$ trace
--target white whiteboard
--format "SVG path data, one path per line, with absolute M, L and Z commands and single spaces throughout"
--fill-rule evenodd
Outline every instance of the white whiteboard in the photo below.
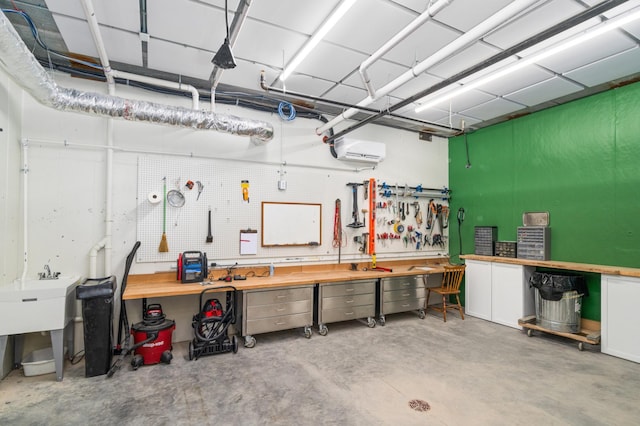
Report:
M 321 204 L 274 202 L 262 202 L 262 246 L 299 246 L 303 245 L 316 246 L 322 244 L 321 238 L 322 232 L 321 226 L 322 210 Z

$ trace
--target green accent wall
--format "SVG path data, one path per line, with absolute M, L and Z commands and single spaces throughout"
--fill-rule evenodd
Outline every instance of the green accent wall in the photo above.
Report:
M 458 225 L 454 216 L 460 207 L 465 208 L 465 219 L 462 225 L 462 254 L 474 253 L 474 226 L 498 226 L 498 240 L 516 241 L 517 226 L 522 226 L 522 213 L 529 211 L 548 211 L 550 215 L 551 239 L 551 260 L 633 267 L 640 267 L 640 83 L 635 83 L 479 130 L 466 136 L 471 165 L 468 169 L 464 135 L 449 140 L 449 182 L 452 190 L 450 251 L 453 263 L 459 261 Z M 598 274 L 586 274 L 590 296 L 583 299 L 583 317 L 600 321 L 600 290 Z

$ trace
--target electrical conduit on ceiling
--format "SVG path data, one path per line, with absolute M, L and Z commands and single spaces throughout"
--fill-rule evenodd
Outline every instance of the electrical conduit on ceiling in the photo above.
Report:
M 516 0 L 487 19 L 463 34 L 455 40 L 433 54 L 383 87 L 376 93 L 375 97 L 369 96 L 358 103 L 357 106 L 365 106 L 369 105 L 378 99 L 388 94 L 419 75 L 436 64 L 444 60 L 475 42 L 480 38 L 539 1 L 540 0 Z M 337 116 L 326 124 L 316 129 L 317 134 L 321 134 L 357 113 L 358 109 L 352 108 Z M 434 9 L 435 5 L 428 9 Z
M 488 58 L 477 64 L 463 70 L 435 84 L 389 107 L 384 111 L 360 121 L 349 127 L 327 138 L 325 142 L 330 143 L 334 140 L 343 136 L 390 113 L 394 112 L 435 92 L 485 69 L 513 55 L 518 55 L 525 50 L 553 37 L 590 19 L 597 17 L 618 6 L 624 4 L 627 0 L 607 0 L 566 19 L 529 38 L 522 41 Z
M 271 124 L 261 121 L 244 119 L 230 115 L 224 115 L 143 101 L 125 99 L 114 96 L 59 87 L 36 60 L 4 14 L 0 14 L 0 63 L 16 83 L 42 104 L 63 111 L 71 111 L 135 121 L 139 121 L 198 129 L 215 130 L 241 136 L 250 136 L 252 141 L 257 144 L 266 143 L 273 138 L 274 129 Z
M 454 0 L 441 0 L 431 6 L 404 28 L 389 40 L 368 58 L 362 62 L 359 68 L 359 72 L 364 85 L 368 92 L 371 98 L 376 98 L 375 90 L 367 73 L 367 69 L 394 47 L 405 39 L 423 25 L 433 16 L 450 4 Z

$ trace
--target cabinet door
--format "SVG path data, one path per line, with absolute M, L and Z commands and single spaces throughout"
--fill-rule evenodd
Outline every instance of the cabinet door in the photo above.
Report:
M 491 320 L 492 300 L 491 292 L 492 292 L 491 278 L 492 270 L 490 262 L 466 260 L 465 283 L 465 314 L 487 320 Z
M 640 329 L 637 324 L 636 313 L 640 296 L 640 279 L 627 277 L 602 275 L 601 290 L 601 352 L 640 363 Z
M 520 329 L 522 328 L 518 324 L 518 319 L 535 314 L 534 309 L 532 292 L 529 288 L 527 274 L 524 266 L 498 263 L 492 263 L 491 267 L 492 285 L 491 293 L 492 321 L 504 325 Z

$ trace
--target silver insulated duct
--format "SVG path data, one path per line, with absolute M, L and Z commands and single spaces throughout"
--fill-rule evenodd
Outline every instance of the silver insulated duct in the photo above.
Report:
M 63 111 L 71 111 L 135 121 L 140 121 L 224 132 L 242 136 L 251 136 L 251 140 L 257 144 L 266 143 L 272 139 L 274 130 L 271 124 L 261 121 L 244 119 L 234 116 L 159 104 L 150 102 L 126 99 L 114 96 L 59 87 L 31 53 L 4 14 L 0 12 L 0 63 L 16 83 L 42 104 Z

